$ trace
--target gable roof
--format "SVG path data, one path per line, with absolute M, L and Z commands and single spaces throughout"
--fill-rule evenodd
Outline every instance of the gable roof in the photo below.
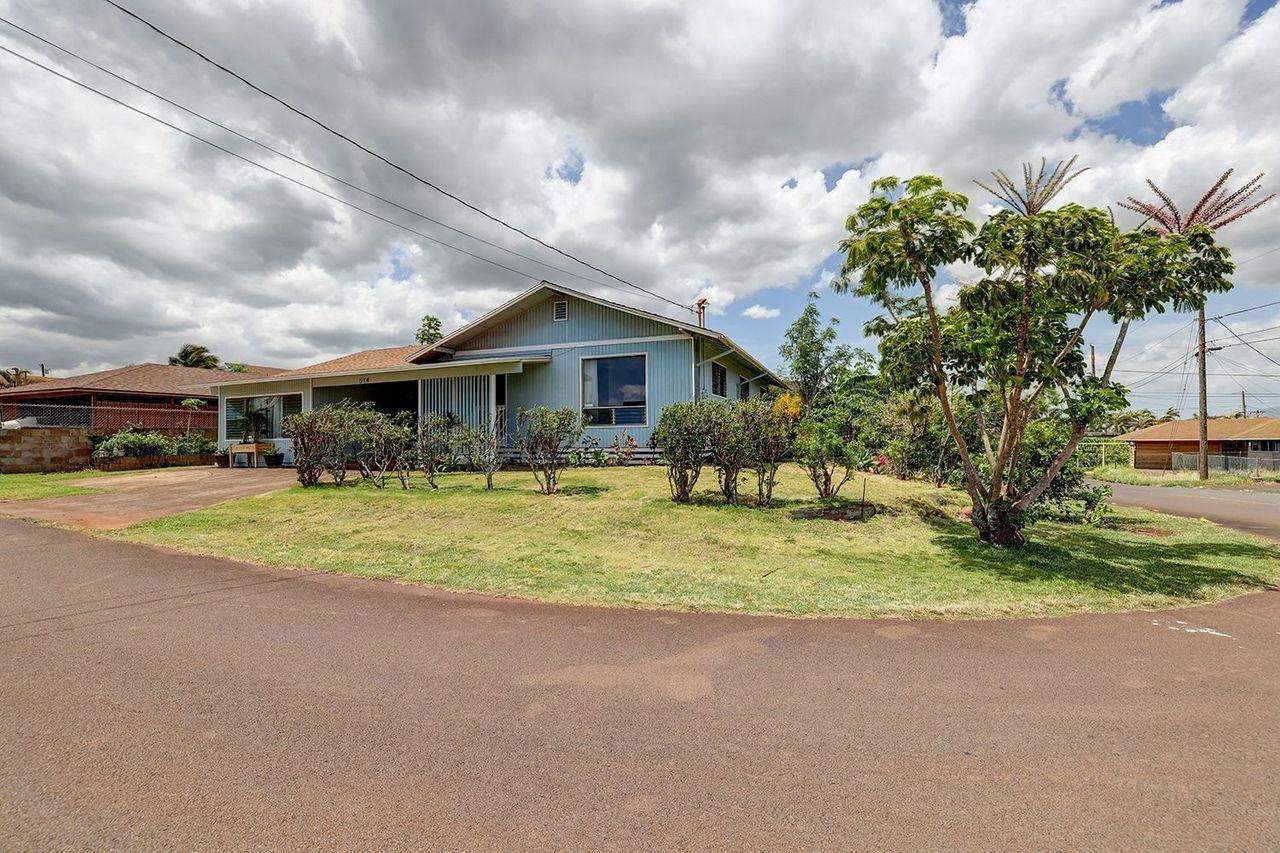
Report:
M 55 378 L 47 378 L 39 383 L 0 390 L 0 397 L 20 396 L 27 394 L 49 395 L 53 393 L 113 393 L 162 396 L 216 397 L 211 386 L 233 379 L 274 377 L 283 371 L 278 368 L 245 365 L 245 372 L 189 367 L 155 363 L 143 363 L 76 376 Z
M 451 347 L 493 327 L 531 306 L 546 292 L 569 296 L 671 326 L 678 330 L 718 342 L 766 376 L 781 385 L 787 384 L 771 370 L 724 334 L 704 327 L 602 298 L 545 280 L 432 344 L 418 347 L 408 360 L 419 363 L 437 352 L 448 352 Z
M 1280 440 L 1280 418 L 1217 418 L 1208 420 L 1209 441 Z M 1198 441 L 1199 436 L 1198 419 L 1184 419 L 1157 424 L 1117 436 L 1114 440 L 1130 442 Z
M 423 348 L 419 345 L 414 345 L 365 350 L 310 365 L 294 370 L 279 372 L 269 377 L 273 380 L 312 376 L 318 374 L 371 371 L 395 367 L 403 367 L 411 363 L 409 357 Z M 244 376 L 237 378 L 248 381 Z
M 412 345 L 365 350 L 292 370 L 278 372 L 264 378 L 275 380 L 410 369 L 416 367 L 435 367 L 436 363 L 427 363 L 433 355 L 452 355 L 454 345 L 494 327 L 532 305 L 546 292 L 569 296 L 668 325 L 680 331 L 715 341 L 726 348 L 726 352 L 717 354 L 713 358 L 735 355 L 759 371 L 760 376 L 767 377 L 782 386 L 787 384 L 772 371 L 731 340 L 727 335 L 702 327 L 607 300 L 551 282 L 544 281 L 430 345 Z M 220 386 L 251 383 L 257 378 L 238 375 L 213 384 Z M 494 358 L 489 361 L 502 362 L 510 359 Z

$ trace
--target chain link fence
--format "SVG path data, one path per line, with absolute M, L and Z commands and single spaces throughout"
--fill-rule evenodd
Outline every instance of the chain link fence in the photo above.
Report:
M 1231 456 L 1216 454 L 1208 455 L 1208 466 L 1211 471 L 1256 475 L 1263 471 L 1276 471 L 1276 453 L 1267 454 L 1252 454 L 1248 456 Z M 1198 471 L 1198 453 L 1171 453 L 1172 467 L 1174 471 Z
M 128 427 L 141 430 L 154 430 L 164 432 L 199 432 L 213 438 L 217 435 L 217 407 L 212 405 L 199 410 L 192 410 L 180 405 L 163 405 L 143 406 L 127 403 L 100 401 L 93 405 L 67 405 L 25 401 L 12 403 L 0 403 L 0 421 L 7 427 L 27 428 L 48 427 L 81 428 L 91 433 L 104 434 L 115 432 Z

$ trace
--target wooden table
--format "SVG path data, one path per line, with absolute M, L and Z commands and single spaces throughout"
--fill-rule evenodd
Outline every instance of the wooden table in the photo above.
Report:
M 274 444 L 266 443 L 241 443 L 239 444 L 231 444 L 228 448 L 229 467 L 235 467 L 234 463 L 236 454 L 245 454 L 247 467 L 258 467 L 258 456 L 276 453 L 277 449 Z

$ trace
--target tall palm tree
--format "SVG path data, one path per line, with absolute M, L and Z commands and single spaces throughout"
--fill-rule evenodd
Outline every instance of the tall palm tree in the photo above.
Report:
M 220 359 L 205 346 L 196 344 L 187 343 L 182 346 L 177 354 L 169 357 L 168 362 L 171 365 L 211 369 L 218 369 L 221 364 Z
M 1214 231 L 1244 216 L 1275 198 L 1275 193 L 1259 200 L 1250 201 L 1260 190 L 1264 173 L 1260 173 L 1232 192 L 1225 185 L 1234 169 L 1227 169 L 1214 184 L 1185 215 L 1180 210 L 1169 195 L 1148 178 L 1147 183 L 1159 199 L 1159 203 L 1142 201 L 1131 196 L 1117 204 L 1121 207 L 1142 214 L 1158 232 L 1165 234 L 1182 234 L 1194 227 L 1204 227 Z M 1204 305 L 1196 306 L 1198 327 L 1199 425 L 1199 446 L 1198 473 L 1201 480 L 1208 480 L 1208 430 L 1206 348 L 1205 330 L 1206 318 Z

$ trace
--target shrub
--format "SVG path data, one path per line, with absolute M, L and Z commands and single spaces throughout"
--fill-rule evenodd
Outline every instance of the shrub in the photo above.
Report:
M 295 413 L 287 416 L 282 421 L 282 433 L 292 440 L 295 470 L 299 483 L 305 487 L 316 486 L 324 470 L 329 446 L 332 440 L 331 419 L 325 409 Z
M 149 457 L 171 455 L 175 454 L 174 441 L 162 433 L 154 431 L 139 431 L 132 427 L 126 427 L 108 437 L 98 444 L 93 453 L 98 457 L 116 457 L 120 456 L 141 457 Z
M 845 441 L 844 437 L 832 422 L 816 417 L 808 417 L 801 421 L 798 427 L 794 448 L 796 459 L 803 466 L 814 485 L 820 498 L 825 499 L 835 497 L 842 486 L 850 480 L 857 467 L 857 449 Z
M 420 424 L 416 439 L 416 453 L 418 462 L 424 472 L 429 486 L 433 489 L 439 488 L 435 480 L 436 475 L 452 467 L 458 455 L 459 435 L 460 422 L 454 417 L 441 415 L 437 413 L 428 413 Z
M 414 443 L 414 432 L 411 427 L 413 416 L 410 412 L 402 412 L 390 417 L 366 404 L 352 411 L 353 417 L 348 421 L 349 437 L 354 448 L 354 456 L 363 478 L 379 489 L 384 487 L 387 471 L 396 471 L 402 486 L 408 489 Z
M 598 439 L 593 436 L 588 435 L 584 440 L 581 446 L 571 448 L 567 453 L 567 464 L 571 467 L 601 467 L 608 463 L 608 456 L 605 450 L 601 447 Z
M 726 503 L 734 504 L 738 503 L 738 485 L 742 471 L 753 463 L 752 449 L 743 415 L 742 404 L 720 403 L 708 403 L 710 413 L 708 434 L 710 459 L 715 467 L 719 487 Z
M 555 494 L 560 474 L 567 461 L 567 450 L 578 442 L 585 431 L 585 419 L 581 413 L 569 408 L 551 410 L 543 405 L 532 409 L 519 409 L 517 415 L 516 447 L 525 462 L 532 470 L 541 492 L 548 495 Z
M 621 436 L 615 435 L 606 464 L 613 466 L 622 466 L 630 463 L 638 447 L 636 440 L 624 431 Z
M 176 436 L 172 441 L 173 453 L 180 455 L 198 455 L 216 453 L 218 449 L 217 443 L 198 432 L 185 432 Z
M 703 402 L 679 402 L 664 407 L 653 435 L 653 442 L 660 451 L 667 466 L 669 484 L 673 501 L 688 504 L 707 458 L 714 403 Z
M 488 426 L 472 427 L 464 425 L 459 427 L 456 432 L 461 452 L 469 467 L 485 476 L 486 490 L 493 490 L 493 476 L 503 465 L 501 434 L 501 424 L 494 420 Z
M 738 403 L 737 409 L 744 428 L 751 461 L 757 476 L 757 492 L 758 506 L 770 507 L 778 470 L 791 448 L 792 415 L 793 407 L 757 397 Z

